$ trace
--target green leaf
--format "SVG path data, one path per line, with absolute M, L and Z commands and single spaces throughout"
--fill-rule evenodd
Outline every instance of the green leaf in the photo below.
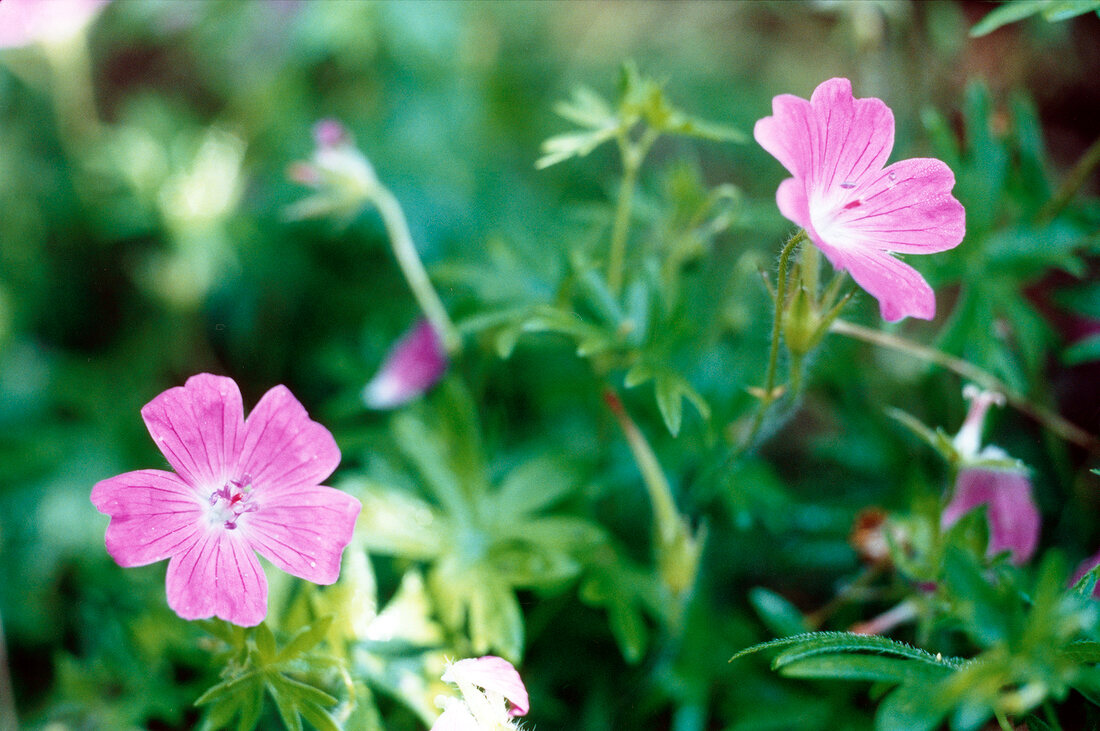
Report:
M 237 727 L 238 731 L 252 731 L 259 723 L 263 708 L 264 686 L 258 682 L 251 687 L 251 692 L 243 694 L 240 699 L 239 711 L 240 715 Z
M 789 648 L 787 652 L 802 653 L 803 658 L 812 654 L 841 653 L 875 653 L 924 662 L 933 665 L 946 665 L 950 667 L 960 667 L 965 661 L 960 658 L 943 657 L 892 639 L 875 635 L 866 635 L 844 632 L 811 632 L 761 643 L 745 649 L 737 653 L 731 658 L 730 662 L 750 654 L 774 649 Z
M 1003 26 L 1023 19 L 1042 12 L 1051 4 L 1051 0 L 1015 0 L 1003 4 L 989 13 L 980 21 L 971 28 L 969 35 L 973 38 L 981 37 Z
M 268 690 L 274 701 L 279 714 L 284 724 L 289 731 L 303 731 L 302 722 L 295 705 L 292 699 L 285 696 L 270 682 L 272 678 L 269 678 L 268 685 Z
M 334 620 L 334 615 L 326 615 L 316 620 L 311 624 L 298 631 L 293 637 L 277 654 L 277 660 L 281 662 L 294 659 L 304 654 L 319 644 L 326 636 Z
M 790 677 L 865 681 L 897 684 L 936 679 L 951 673 L 952 667 L 945 665 L 936 666 L 917 661 L 863 654 L 834 655 L 797 657 L 780 662 L 778 657 L 772 667 L 785 676 Z
M 247 693 L 249 684 L 259 684 L 259 670 L 250 669 L 235 677 L 227 679 L 211 687 L 193 702 L 197 706 L 222 700 Z
M 320 706 L 326 706 L 330 707 L 336 705 L 337 699 L 318 688 L 280 673 L 268 675 L 268 684 L 273 693 L 277 692 L 285 699 L 296 706 L 305 703 L 311 703 Z
M 1081 640 L 1069 644 L 1059 650 L 1059 654 L 1075 662 L 1085 664 L 1093 664 L 1100 663 L 1100 642 L 1095 641 Z
M 762 587 L 757 587 L 750 590 L 748 597 L 750 602 L 766 626 L 775 634 L 780 636 L 804 634 L 809 630 L 802 614 L 794 605 L 778 594 Z
M 1093 362 L 1100 360 L 1100 334 L 1095 334 L 1077 341 L 1065 349 L 1062 354 L 1062 361 L 1069 366 L 1073 366 Z
M 314 704 L 306 702 L 302 704 L 298 709 L 301 715 L 318 731 L 344 731 L 332 716 L 323 708 Z
M 669 370 L 662 370 L 657 373 L 655 380 L 655 394 L 659 410 L 670 433 L 675 437 L 678 433 L 680 428 L 682 416 L 682 401 L 685 397 L 690 401 L 704 420 L 709 418 L 710 412 L 709 406 L 699 393 L 681 376 Z
M 950 709 L 941 699 L 941 695 L 935 683 L 912 683 L 900 686 L 886 697 L 879 706 L 875 719 L 875 731 L 930 731 L 938 727 Z
M 511 470 L 504 478 L 495 494 L 490 500 L 496 510 L 504 514 L 515 516 L 534 513 L 559 501 L 576 488 L 579 480 L 576 468 L 565 454 L 541 455 L 526 461 Z
M 271 629 L 267 626 L 266 622 L 262 622 L 253 631 L 253 638 L 255 642 L 260 662 L 262 666 L 270 665 L 275 659 L 276 655 L 276 641 Z
M 951 439 L 940 429 L 933 430 L 925 425 L 919 420 L 906 412 L 889 406 L 885 411 L 888 416 L 904 426 L 938 452 L 948 463 L 953 464 L 957 462 L 959 457 Z

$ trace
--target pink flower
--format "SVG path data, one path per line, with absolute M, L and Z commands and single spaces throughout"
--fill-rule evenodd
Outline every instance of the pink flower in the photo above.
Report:
M 947 529 L 969 512 L 983 505 L 987 505 L 987 517 L 990 533 L 987 553 L 992 556 L 1005 551 L 1010 551 L 1012 562 L 1018 565 L 1025 563 L 1033 554 L 1037 546 L 1041 523 L 1038 508 L 1032 496 L 1032 486 L 1025 472 L 977 467 L 964 467 L 959 474 L 951 500 L 941 515 L 941 527 Z
M 448 363 L 442 342 L 432 325 L 425 319 L 420 319 L 411 331 L 398 340 L 387 355 L 379 371 L 363 390 L 363 399 L 369 407 L 375 409 L 391 409 L 404 404 L 423 394 L 441 379 L 446 370 Z
M 838 270 L 848 270 L 857 283 L 878 299 L 882 316 L 890 322 L 909 316 L 931 320 L 936 310 L 932 289 L 919 273 L 890 254 L 929 254 L 953 248 L 961 242 L 965 231 L 964 208 L 950 193 L 956 179 L 944 162 L 927 158 L 906 159 L 883 168 L 893 146 L 894 126 L 892 111 L 878 98 L 854 99 L 848 79 L 836 78 L 820 83 L 809 101 L 787 94 L 773 98 L 773 116 L 760 119 L 754 127 L 754 138 L 794 176 L 783 181 L 777 190 L 777 204 L 783 215 L 805 229 L 808 235 Z
M 462 701 L 447 697 L 437 700 L 444 707 L 444 711 L 432 727 L 431 731 L 476 731 L 483 729 L 515 728 L 512 718 L 526 715 L 529 709 L 529 697 L 521 678 L 513 665 L 502 658 L 494 656 L 484 656 L 479 658 L 469 658 L 450 664 L 442 675 L 442 680 L 457 685 L 463 697 Z
M 68 40 L 83 29 L 109 0 L 6 0 L 0 4 L 0 48 L 25 46 L 37 42 L 53 43 Z
M 106 533 L 106 549 L 119 565 L 130 568 L 170 558 L 166 580 L 168 605 L 185 620 L 217 616 L 241 626 L 253 626 L 265 619 L 267 604 L 267 581 L 253 551 L 288 573 L 319 584 L 333 584 L 339 575 L 342 551 L 350 540 L 361 505 L 355 497 L 320 484 L 338 465 L 341 453 L 329 431 L 311 419 L 284 385 L 269 389 L 245 421 L 240 390 L 231 378 L 200 374 L 152 399 L 140 412 L 152 437 L 175 471 L 139 470 L 104 480 L 94 486 L 90 499 L 98 510 L 111 517 Z

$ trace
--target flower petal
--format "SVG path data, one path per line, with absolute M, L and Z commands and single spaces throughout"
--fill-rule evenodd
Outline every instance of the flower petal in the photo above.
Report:
M 342 553 L 352 537 L 356 519 L 361 509 L 359 500 L 344 492 L 325 486 L 301 486 L 268 490 L 256 496 L 261 506 L 256 512 L 247 514 L 247 521 L 241 520 L 241 526 L 253 548 L 283 571 L 318 584 L 333 584 L 339 576 Z
M 165 559 L 180 551 L 199 529 L 198 525 L 204 512 L 201 498 L 194 489 L 173 473 L 157 470 L 143 470 L 126 473 L 98 482 L 92 490 L 91 501 L 100 512 L 112 516 L 105 537 L 107 551 L 120 566 L 129 567 L 144 565 Z
M 858 185 L 865 177 L 880 171 L 892 149 L 894 138 L 893 114 L 883 101 L 877 98 L 855 99 L 852 95 L 850 80 L 835 77 L 820 84 L 809 101 L 787 94 L 776 96 L 773 100 L 773 116 L 760 119 L 754 127 L 754 137 L 763 148 L 774 156 L 796 177 L 804 180 L 808 193 L 812 196 L 823 195 L 830 190 Z
M 965 212 L 960 202 L 950 194 L 955 182 L 954 174 L 944 162 L 930 158 L 914 158 L 895 163 L 868 179 L 850 192 L 851 200 L 832 214 L 829 226 L 818 226 L 818 232 L 834 246 L 861 246 L 902 253 L 929 254 L 953 248 L 961 242 L 965 233 Z
M 340 452 L 330 432 L 323 426 L 311 420 L 303 407 L 285 386 L 280 385 L 269 390 L 250 414 L 245 424 L 241 441 L 240 459 L 236 477 L 242 479 L 247 477 L 258 491 L 301 486 L 316 486 L 332 473 L 340 461 Z
M 429 731 L 479 731 L 480 727 L 476 720 L 465 705 L 457 701 L 448 704 L 443 713 L 437 718 Z
M 929 320 L 935 316 L 935 296 L 930 286 L 916 270 L 885 252 L 861 248 L 849 249 L 833 247 L 818 241 L 819 246 L 836 268 L 848 270 L 856 282 L 879 301 L 881 316 L 888 321 L 896 321 L 908 316 Z
M 488 692 L 494 692 L 500 694 L 512 704 L 511 716 L 525 716 L 529 709 L 529 697 L 519 673 L 511 663 L 497 656 L 484 656 L 479 658 L 470 658 L 461 660 L 450 665 L 442 676 L 442 680 L 458 684 L 464 682 L 477 686 Z
M 182 553 L 173 557 L 169 563 L 166 580 L 168 605 L 181 617 L 190 620 L 216 616 L 241 626 L 254 626 L 263 621 L 267 610 L 267 583 L 266 578 L 247 542 L 239 532 L 215 529 L 196 533 L 194 542 Z
M 991 555 L 1010 550 L 1013 563 L 1021 564 L 1027 561 L 1035 551 L 1039 537 L 1041 518 L 1032 495 L 1031 484 L 1026 474 L 1016 472 L 975 468 L 965 468 L 960 472 L 951 501 L 941 514 L 941 526 L 948 528 L 970 511 L 982 505 L 988 505 L 987 517 L 990 531 L 988 551 Z
M 794 178 L 787 178 L 779 184 L 777 191 L 777 205 L 782 215 L 793 222 L 807 230 L 813 239 L 817 240 L 818 238 L 812 227 L 812 222 L 810 214 L 808 200 L 804 184 L 801 180 Z
M 369 407 L 375 409 L 391 409 L 408 402 L 428 390 L 443 376 L 448 364 L 442 342 L 432 326 L 426 319 L 421 319 L 414 328 L 398 340 L 386 357 L 378 373 L 367 385 L 363 393 L 364 400 Z
M 239 390 L 233 379 L 207 374 L 199 374 L 188 379 L 185 386 L 167 389 L 143 407 L 141 413 L 151 435 L 170 464 L 185 482 L 196 487 L 219 487 L 235 476 L 230 474 L 236 465 L 239 435 L 243 424 L 243 408 Z

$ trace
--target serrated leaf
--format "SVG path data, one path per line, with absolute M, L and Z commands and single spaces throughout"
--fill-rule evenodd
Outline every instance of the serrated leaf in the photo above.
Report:
M 542 156 L 536 159 L 535 168 L 541 170 L 573 157 L 581 157 L 587 155 L 600 145 L 616 136 L 618 132 L 618 126 L 591 131 L 566 133 L 554 136 L 544 141 L 541 146 Z
M 1053 0 L 1042 12 L 1044 19 L 1049 22 L 1057 22 L 1081 15 L 1093 11 L 1100 11 L 1100 0 Z
M 610 104 L 601 96 L 586 86 L 579 86 L 573 89 L 571 101 L 560 102 L 554 106 L 554 111 L 561 116 L 581 126 L 596 129 L 603 129 L 617 122 L 615 113 Z
M 943 657 L 892 639 L 875 635 L 864 635 L 846 632 L 812 632 L 774 640 L 755 645 L 738 652 L 731 658 L 730 662 L 757 652 L 783 648 L 797 648 L 802 652 L 848 653 L 867 652 L 889 655 L 924 662 L 935 665 L 945 664 L 952 667 L 960 666 L 966 662 L 960 658 Z

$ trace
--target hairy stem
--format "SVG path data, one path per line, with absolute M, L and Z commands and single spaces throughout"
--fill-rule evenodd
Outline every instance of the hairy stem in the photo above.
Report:
M 764 419 L 772 403 L 776 400 L 774 392 L 776 387 L 778 359 L 786 297 L 787 283 L 791 253 L 800 242 L 806 240 L 807 236 L 805 230 L 801 230 L 788 240 L 780 253 L 775 298 L 775 314 L 764 386 L 759 405 L 748 433 L 743 441 L 743 448 L 748 448 L 752 444 L 764 423 Z
M 1094 452 L 1100 451 L 1100 440 L 1046 407 L 1033 403 L 1023 394 L 1010 387 L 995 376 L 959 358 L 892 334 L 880 332 L 838 319 L 830 327 L 830 331 L 876 345 L 906 353 L 917 358 L 946 368 L 986 389 L 1001 392 L 1011 406 L 1042 424 L 1059 437 Z

